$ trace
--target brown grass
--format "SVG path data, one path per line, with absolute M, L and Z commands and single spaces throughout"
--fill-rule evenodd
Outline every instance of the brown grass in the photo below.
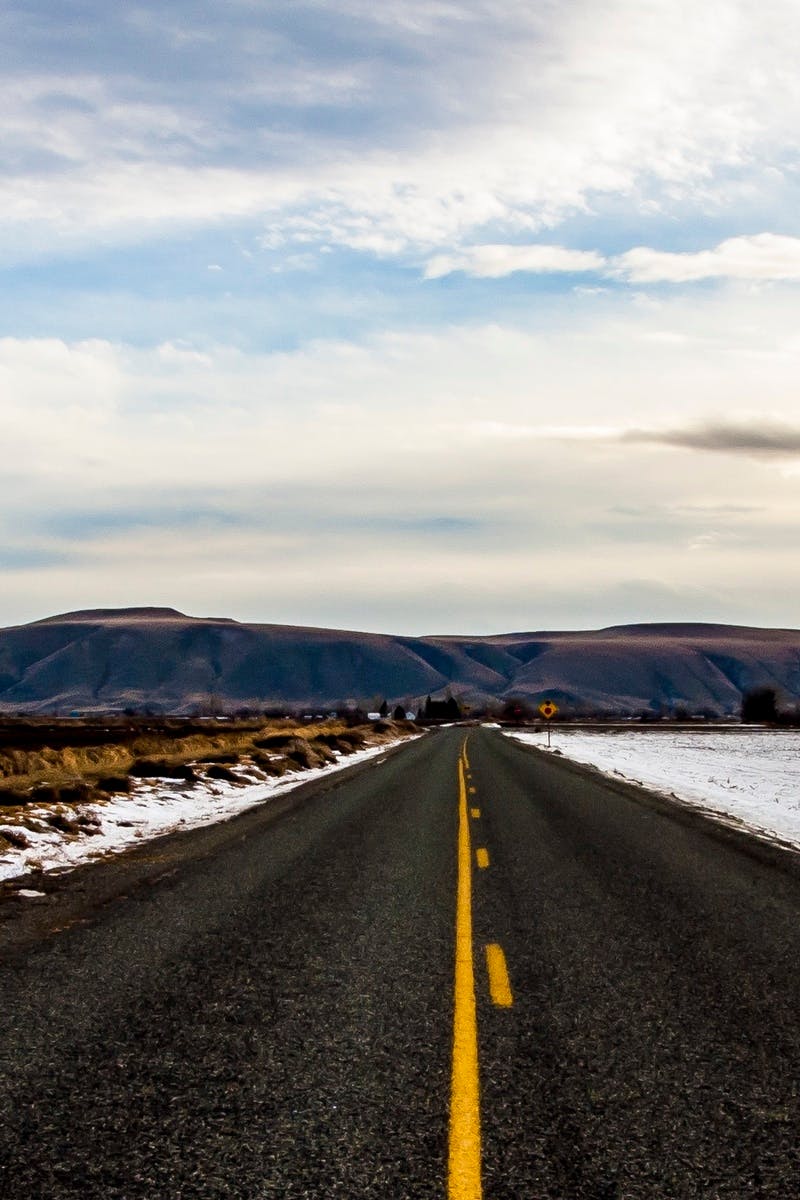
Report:
M 110 744 L 29 749 L 5 748 L 0 751 L 0 784 L 3 790 L 23 791 L 38 785 L 62 786 L 79 781 L 93 783 L 105 776 L 126 774 L 133 762 L 139 758 L 159 759 L 176 764 L 218 754 L 252 755 L 255 749 L 254 741 L 268 737 L 272 733 L 310 741 L 326 735 L 338 735 L 346 731 L 345 722 L 335 721 L 306 726 L 281 721 L 262 725 L 254 728 L 225 730 L 216 726 L 208 734 L 196 733 L 179 739 L 149 731 L 134 739 Z

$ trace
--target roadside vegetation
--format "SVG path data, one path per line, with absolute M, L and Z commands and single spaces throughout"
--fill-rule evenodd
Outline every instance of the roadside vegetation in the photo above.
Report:
M 188 787 L 210 778 L 244 785 L 324 765 L 369 746 L 375 746 L 417 732 L 417 727 L 409 721 L 381 720 L 355 726 L 340 718 L 306 725 L 287 720 L 191 720 L 146 718 L 141 720 L 81 721 L 10 719 L 0 721 L 0 814 L 4 822 L 23 822 L 27 807 L 51 806 L 51 816 L 62 823 L 80 820 L 75 806 L 106 801 L 110 796 L 131 791 L 136 779 L 174 779 Z

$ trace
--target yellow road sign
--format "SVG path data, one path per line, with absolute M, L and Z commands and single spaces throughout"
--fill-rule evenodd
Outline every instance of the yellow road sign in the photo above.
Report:
M 548 700 L 539 705 L 539 712 L 548 720 L 555 716 L 559 712 L 557 705 L 551 701 Z

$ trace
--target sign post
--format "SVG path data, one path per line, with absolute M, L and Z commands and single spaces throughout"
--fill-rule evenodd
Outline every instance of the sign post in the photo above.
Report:
M 547 745 L 550 749 L 551 741 L 551 734 L 550 721 L 558 712 L 558 706 L 549 699 L 539 705 L 539 711 L 548 723 L 547 728 L 548 740 Z

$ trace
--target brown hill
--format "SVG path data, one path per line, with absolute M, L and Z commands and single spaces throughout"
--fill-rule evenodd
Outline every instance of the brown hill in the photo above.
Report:
M 186 714 L 219 704 L 231 707 L 305 706 L 328 709 L 350 698 L 366 703 L 378 696 L 411 702 L 448 690 L 472 704 L 519 695 L 535 701 L 548 694 L 573 710 L 615 713 L 687 709 L 719 714 L 738 712 L 743 692 L 759 686 L 775 687 L 786 705 L 800 701 L 800 631 L 697 624 L 628 625 L 587 632 L 512 633 L 487 637 L 435 636 L 418 638 L 299 627 L 240 623 L 226 618 L 193 618 L 164 607 L 74 612 L 0 631 L 0 712 L 105 712 L 133 708 Z

